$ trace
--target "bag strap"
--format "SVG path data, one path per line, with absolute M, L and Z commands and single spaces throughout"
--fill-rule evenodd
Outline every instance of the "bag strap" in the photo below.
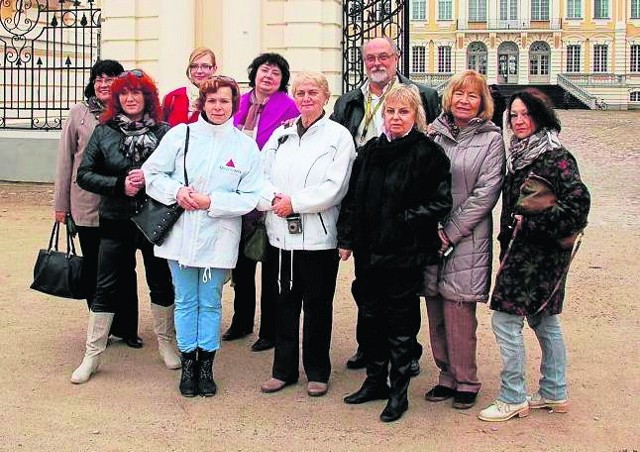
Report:
M 188 178 L 186 166 L 186 158 L 189 146 L 190 133 L 190 129 L 188 125 L 187 126 L 185 142 L 184 157 L 183 167 L 184 173 L 185 186 L 188 186 Z
M 69 229 L 67 226 L 66 230 L 66 234 L 67 246 L 66 253 L 67 257 L 73 256 L 77 255 L 73 238 L 69 231 Z
M 58 245 L 59 235 L 60 223 L 56 221 L 55 220 L 52 229 L 48 246 L 47 250 L 53 250 L 58 251 Z

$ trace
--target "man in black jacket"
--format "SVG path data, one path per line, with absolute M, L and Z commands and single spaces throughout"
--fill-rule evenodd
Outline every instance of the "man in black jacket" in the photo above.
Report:
M 331 119 L 341 124 L 349 130 L 353 137 L 357 148 L 361 147 L 372 138 L 379 136 L 383 132 L 382 105 L 386 94 L 393 85 L 397 83 L 416 85 L 419 90 L 428 123 L 432 122 L 440 114 L 440 106 L 437 92 L 432 88 L 414 83 L 399 73 L 397 69 L 400 53 L 395 42 L 387 37 L 373 38 L 362 46 L 362 52 L 367 78 L 362 86 L 346 93 L 337 99 Z M 357 352 L 347 361 L 347 367 L 351 369 L 357 369 L 366 367 L 366 362 L 359 345 Z M 412 375 L 417 375 L 420 371 L 418 360 L 422 352 L 422 346 L 416 341 L 415 359 L 412 363 L 411 370 Z M 360 315 L 358 319 L 356 330 L 356 339 L 360 345 L 363 336 Z M 356 283 L 352 287 L 352 292 L 357 305 L 361 306 L 355 289 Z

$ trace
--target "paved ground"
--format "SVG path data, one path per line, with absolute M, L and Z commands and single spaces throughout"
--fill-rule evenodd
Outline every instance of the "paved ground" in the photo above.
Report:
M 147 294 L 142 296 L 141 333 L 146 345 L 139 351 L 116 345 L 108 349 L 102 370 L 87 385 L 73 386 L 67 380 L 82 356 L 87 314 L 83 303 L 51 298 L 29 290 L 32 267 L 38 248 L 45 245 L 51 222 L 51 185 L 0 184 L 0 446 L 0 450 L 118 451 L 123 450 L 345 450 L 561 450 L 626 451 L 640 450 L 639 421 L 640 388 L 638 314 L 640 233 L 640 186 L 637 181 L 640 164 L 637 129 L 640 125 L 640 113 L 623 112 L 560 111 L 565 127 L 561 137 L 579 160 L 583 175 L 593 194 L 594 206 L 585 240 L 569 277 L 567 306 L 563 318 L 569 354 L 570 413 L 563 415 L 535 412 L 527 418 L 494 425 L 476 420 L 476 414 L 497 394 L 500 365 L 497 347 L 490 329 L 490 311 L 484 306 L 479 309 L 479 367 L 483 387 L 477 407 L 468 411 L 454 411 L 447 403 L 433 404 L 424 401 L 423 394 L 435 382 L 436 374 L 427 346 L 421 363 L 424 372 L 410 386 L 410 409 L 403 419 L 389 426 L 377 420 L 384 405 L 381 401 L 355 407 L 342 404 L 342 397 L 360 386 L 364 373 L 345 370 L 344 362 L 353 350 L 355 310 L 348 289 L 352 271 L 351 263 L 342 266 L 335 301 L 332 355 L 334 366 L 329 395 L 319 399 L 307 398 L 302 382 L 275 395 L 261 395 L 258 385 L 269 375 L 272 353 L 250 353 L 253 337 L 223 346 L 215 365 L 219 394 L 211 399 L 184 399 L 177 394 L 178 373 L 163 369 L 154 343 Z M 531 331 L 527 330 L 529 386 L 535 387 L 540 354 Z M 231 316 L 230 291 L 225 292 L 224 328 Z M 424 321 L 420 339 L 426 344 L 428 327 Z

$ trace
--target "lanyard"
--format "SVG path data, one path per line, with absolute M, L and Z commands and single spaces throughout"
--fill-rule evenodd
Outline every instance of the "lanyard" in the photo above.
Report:
M 366 137 L 369 126 L 375 115 L 382 104 L 387 94 L 390 90 L 395 82 L 395 78 L 386 88 L 379 99 L 378 103 L 371 112 L 372 96 L 370 85 L 369 87 L 367 99 L 365 105 L 365 120 L 362 134 L 362 138 Z

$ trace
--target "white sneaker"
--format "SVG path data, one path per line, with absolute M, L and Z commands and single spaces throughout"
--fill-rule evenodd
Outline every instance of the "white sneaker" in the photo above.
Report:
M 477 417 L 481 420 L 492 422 L 500 422 L 508 420 L 516 416 L 521 417 L 525 417 L 529 415 L 529 405 L 527 401 L 517 404 L 510 404 L 496 399 L 491 405 L 480 412 Z
M 560 413 L 567 413 L 569 404 L 567 399 L 557 400 L 553 400 L 542 397 L 539 393 L 535 393 L 527 396 L 527 400 L 530 408 L 535 409 L 539 409 L 544 408 L 549 409 L 553 412 Z

